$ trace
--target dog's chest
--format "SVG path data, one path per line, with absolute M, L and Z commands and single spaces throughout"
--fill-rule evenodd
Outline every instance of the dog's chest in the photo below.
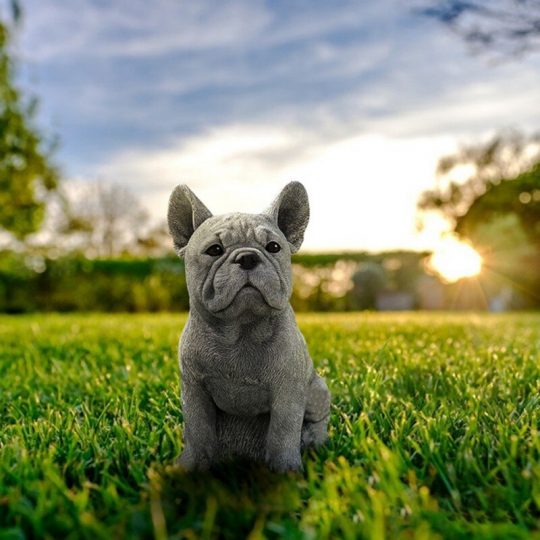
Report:
M 255 378 L 245 376 L 237 378 L 229 374 L 222 375 L 209 375 L 204 378 L 205 385 L 216 405 L 220 409 L 229 414 L 240 416 L 255 416 L 259 414 L 265 413 L 270 410 L 270 393 L 268 387 Z
M 238 343 L 233 347 L 229 348 L 221 347 L 219 353 L 211 356 L 209 361 L 201 370 L 203 377 L 204 385 L 218 408 L 229 414 L 246 417 L 250 417 L 265 413 L 270 412 L 271 379 L 276 367 L 276 358 L 275 351 L 269 346 L 264 347 L 259 343 L 247 339 Z

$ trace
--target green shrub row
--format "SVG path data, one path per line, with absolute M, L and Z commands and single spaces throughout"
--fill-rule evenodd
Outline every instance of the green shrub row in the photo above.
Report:
M 178 258 L 107 260 L 89 260 L 81 258 L 64 258 L 55 260 L 12 256 L 0 256 L 0 311 L 11 313 L 39 311 L 130 311 L 134 312 L 145 311 L 186 310 L 189 306 L 183 264 Z

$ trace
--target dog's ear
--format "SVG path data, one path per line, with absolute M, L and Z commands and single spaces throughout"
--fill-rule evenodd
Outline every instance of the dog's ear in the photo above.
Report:
M 184 251 L 187 244 L 194 231 L 207 219 L 213 216 L 208 209 L 186 185 L 178 185 L 172 193 L 169 200 L 168 213 L 168 224 L 169 230 L 174 242 L 175 250 L 179 256 L 183 256 Z
M 292 254 L 297 252 L 303 242 L 304 232 L 307 226 L 309 219 L 309 204 L 307 192 L 302 184 L 298 182 L 291 182 L 286 185 L 267 211 L 265 213 L 273 219 L 286 238 L 290 245 Z

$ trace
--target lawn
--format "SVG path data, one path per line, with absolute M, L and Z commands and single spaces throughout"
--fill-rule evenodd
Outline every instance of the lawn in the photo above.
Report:
M 300 315 L 299 320 L 318 371 L 325 376 L 333 396 L 329 445 L 304 455 L 305 473 L 279 476 L 247 463 L 225 466 L 211 474 L 184 474 L 171 464 L 181 449 L 182 415 L 179 399 L 176 344 L 185 316 L 176 314 L 151 315 L 38 315 L 0 318 L 0 539 L 45 538 L 244 538 L 418 538 L 540 538 L 540 314 L 496 315 L 452 314 L 356 314 Z

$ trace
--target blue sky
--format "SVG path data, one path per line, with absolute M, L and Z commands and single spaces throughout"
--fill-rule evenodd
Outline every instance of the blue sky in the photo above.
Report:
M 304 181 L 312 200 L 312 222 L 306 238 L 306 249 L 381 249 L 398 247 L 427 248 L 436 237 L 415 232 L 415 201 L 421 191 L 433 184 L 436 159 L 462 142 L 473 142 L 509 126 L 530 132 L 540 125 L 540 55 L 512 61 L 495 61 L 489 56 L 472 55 L 460 39 L 433 21 L 416 15 L 413 3 L 384 0 L 376 2 L 263 1 L 251 0 L 212 1 L 72 0 L 22 0 L 25 16 L 16 41 L 21 85 L 40 99 L 39 123 L 45 132 L 60 136 L 57 159 L 68 182 L 114 182 L 127 185 L 142 198 L 156 221 L 165 215 L 168 194 L 178 182 L 188 183 L 214 211 L 260 211 L 289 179 Z

